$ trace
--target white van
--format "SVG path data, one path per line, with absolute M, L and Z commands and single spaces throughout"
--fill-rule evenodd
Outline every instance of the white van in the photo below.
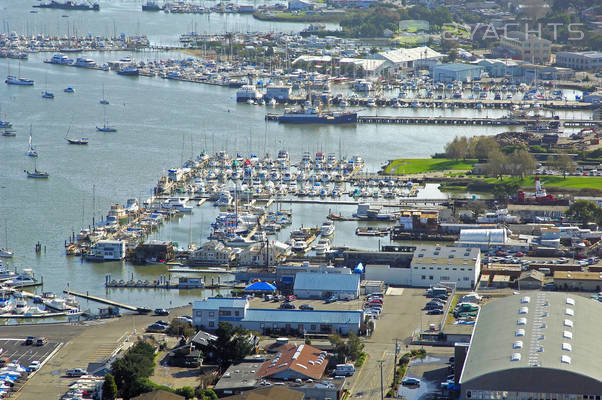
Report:
M 353 365 L 351 364 L 337 364 L 335 370 L 334 375 L 339 376 L 351 376 L 355 373 L 355 369 Z

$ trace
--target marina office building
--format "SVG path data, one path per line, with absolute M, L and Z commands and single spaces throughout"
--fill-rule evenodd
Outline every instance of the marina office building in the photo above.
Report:
M 600 400 L 602 393 L 602 379 L 600 335 L 602 328 L 602 304 L 594 300 L 559 292 L 523 292 L 522 295 L 509 296 L 484 305 L 479 313 L 459 381 L 462 399 L 477 399 L 538 400 L 542 399 L 567 400 L 571 399 L 590 400 Z
M 345 311 L 315 310 L 311 311 L 279 309 L 250 309 L 248 300 L 244 298 L 229 298 L 211 297 L 200 301 L 195 301 L 192 308 L 193 316 L 193 324 L 195 328 L 214 332 L 220 322 L 228 322 L 235 326 L 240 326 L 246 329 L 262 332 L 283 331 L 296 331 L 300 333 L 328 333 L 335 332 L 345 336 L 351 332 L 358 333 L 362 319 L 363 311 Z
M 403 266 L 370 264 L 366 265 L 364 279 L 375 281 L 382 281 L 387 284 L 394 285 L 417 287 L 428 287 L 436 285 L 441 282 L 454 282 L 458 289 L 475 289 L 481 270 L 481 252 L 479 248 L 466 248 L 454 246 L 419 246 L 415 250 L 411 259 L 408 264 Z
M 590 51 L 585 51 L 581 52 L 558 52 L 556 55 L 556 65 L 569 68 L 576 70 L 598 70 L 602 68 L 602 52 Z

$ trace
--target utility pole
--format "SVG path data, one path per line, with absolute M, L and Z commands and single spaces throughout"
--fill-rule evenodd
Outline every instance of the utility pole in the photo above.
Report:
M 395 338 L 395 343 L 394 362 L 394 368 L 393 373 L 394 371 L 394 377 L 395 377 L 397 362 L 397 357 L 400 349 L 399 346 L 398 341 L 401 339 Z
M 383 365 L 385 361 L 386 360 L 377 360 L 378 365 L 379 363 L 380 369 L 380 388 L 381 400 L 384 400 L 383 387 Z

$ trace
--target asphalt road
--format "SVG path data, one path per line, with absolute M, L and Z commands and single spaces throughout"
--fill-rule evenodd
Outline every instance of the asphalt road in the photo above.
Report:
M 383 312 L 376 322 L 374 334 L 365 340 L 365 350 L 368 356 L 364 364 L 346 384 L 351 393 L 351 398 L 380 400 L 381 391 L 380 366 L 377 360 L 383 360 L 382 366 L 383 384 L 383 392 L 385 395 L 392 384 L 395 353 L 395 339 L 398 338 L 399 350 L 398 358 L 408 351 L 405 347 L 414 332 L 420 328 L 421 322 L 424 329 L 431 323 L 439 323 L 441 315 L 426 315 L 422 309 L 428 300 L 424 297 L 425 289 L 405 288 L 400 296 L 385 296 Z

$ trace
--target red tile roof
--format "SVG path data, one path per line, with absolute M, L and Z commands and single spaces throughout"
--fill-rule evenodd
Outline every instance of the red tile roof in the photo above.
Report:
M 268 378 L 280 373 L 289 369 L 304 377 L 315 379 L 320 379 L 324 373 L 326 367 L 328 363 L 327 353 L 309 345 L 303 344 L 298 346 L 294 344 L 290 343 L 282 346 L 276 350 L 280 352 L 274 358 L 263 363 L 256 374 L 259 378 Z

